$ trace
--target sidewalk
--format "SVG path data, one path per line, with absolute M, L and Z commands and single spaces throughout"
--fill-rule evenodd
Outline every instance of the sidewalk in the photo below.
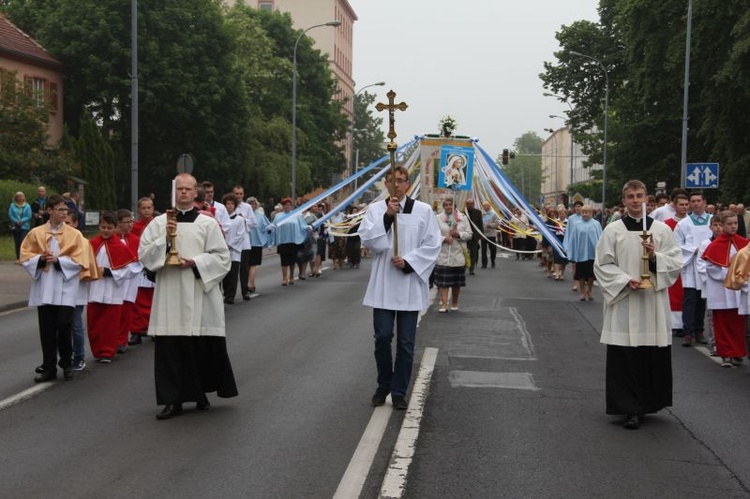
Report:
M 31 278 L 20 266 L 11 261 L 0 261 L 0 312 L 26 307 L 28 302 Z

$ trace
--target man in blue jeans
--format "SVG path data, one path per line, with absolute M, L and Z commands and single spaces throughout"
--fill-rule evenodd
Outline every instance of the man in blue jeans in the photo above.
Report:
M 410 185 L 408 169 L 398 166 L 385 177 L 393 195 L 388 199 L 371 205 L 358 231 L 362 244 L 372 252 L 374 256 L 370 277 L 363 304 L 373 308 L 373 317 L 378 388 L 372 398 L 372 406 L 383 405 L 389 392 L 395 409 L 404 410 L 408 407 L 406 394 L 411 377 L 418 313 L 429 306 L 429 278 L 440 251 L 442 239 L 435 214 L 429 205 L 406 196 Z M 395 365 L 392 356 L 392 341 L 394 334 L 394 320 L 396 325 L 397 343 Z M 394 254 L 394 220 L 397 225 L 399 254 Z

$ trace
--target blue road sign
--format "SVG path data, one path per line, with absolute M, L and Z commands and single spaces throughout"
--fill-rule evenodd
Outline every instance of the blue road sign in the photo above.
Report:
M 685 187 L 691 189 L 719 188 L 719 163 L 688 163 L 686 166 L 686 183 Z

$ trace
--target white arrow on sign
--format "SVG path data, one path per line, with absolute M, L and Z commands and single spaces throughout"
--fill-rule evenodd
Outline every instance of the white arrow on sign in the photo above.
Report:
M 691 175 L 687 176 L 688 180 L 692 181 L 693 184 L 698 185 L 700 184 L 700 179 L 702 171 L 699 167 L 695 167 Z
M 706 166 L 706 167 L 703 172 L 705 181 L 703 185 L 712 185 L 714 180 L 716 180 L 718 177 L 712 173 L 712 171 L 710 167 Z

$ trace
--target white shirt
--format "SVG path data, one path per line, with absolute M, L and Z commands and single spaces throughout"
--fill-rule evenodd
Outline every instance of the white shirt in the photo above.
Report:
M 406 197 L 401 203 L 402 209 L 397 215 L 399 252 L 401 257 L 408 262 L 414 271 L 408 274 L 391 264 L 393 254 L 393 226 L 386 232 L 383 219 L 387 209 L 387 202 L 380 201 L 370 205 L 358 231 L 362 244 L 374 254 L 370 277 L 363 302 L 365 306 L 390 310 L 415 311 L 423 310 L 429 306 L 429 277 L 439 255 L 442 239 L 436 217 L 429 205 L 415 200 L 411 213 L 403 213 L 406 202 Z

